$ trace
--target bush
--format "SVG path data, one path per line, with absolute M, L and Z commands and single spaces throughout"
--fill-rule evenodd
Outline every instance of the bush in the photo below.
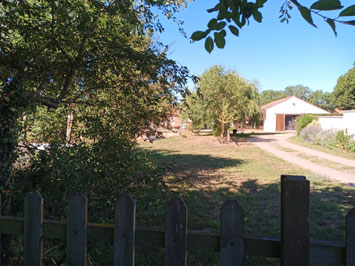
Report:
M 335 139 L 333 145 L 336 149 L 337 148 L 350 151 L 353 152 L 355 152 L 355 141 L 352 140 L 353 136 L 352 135 L 348 135 L 346 131 L 342 130 L 336 133 Z
M 337 131 L 331 130 L 324 130 L 319 126 L 318 122 L 313 121 L 301 131 L 300 136 L 305 140 L 314 144 L 320 145 L 328 147 L 332 147 L 335 140 L 336 132 Z
M 310 125 L 308 126 L 303 128 L 301 132 L 300 131 L 300 136 L 305 140 L 308 142 L 312 142 L 313 143 L 318 144 L 318 140 L 319 136 L 323 130 L 322 129 L 320 126 L 316 125 Z
M 108 141 L 102 141 L 95 143 L 68 146 L 52 144 L 48 150 L 37 150 L 29 148 L 30 163 L 26 167 L 15 169 L 12 174 L 12 188 L 11 199 L 13 216 L 23 216 L 23 203 L 24 193 L 31 189 L 38 189 L 44 199 L 44 211 L 46 219 L 65 221 L 69 196 L 75 192 L 82 192 L 87 196 L 89 213 L 87 222 L 102 223 L 113 223 L 116 203 L 118 198 L 123 194 L 129 194 L 136 200 L 137 210 L 140 214 L 137 218 L 137 222 L 142 226 L 160 226 L 164 225 L 165 202 L 169 197 L 169 190 L 162 179 L 162 169 L 158 168 L 148 157 L 144 151 L 136 147 L 132 142 L 122 139 L 112 139 Z M 54 261 L 60 265 L 65 263 L 65 250 L 62 242 L 48 239 L 45 243 L 44 265 L 52 265 Z M 88 256 L 98 264 L 88 263 L 88 265 L 110 265 L 111 249 L 104 246 L 96 246 L 88 248 Z M 21 258 L 23 254 L 19 251 L 14 257 Z
M 304 115 L 297 117 L 297 118 L 295 122 L 296 127 L 297 135 L 300 135 L 301 132 L 303 128 L 304 128 L 314 120 L 314 116 L 312 115 Z
M 305 141 L 310 142 L 314 144 L 325 146 L 331 148 L 335 148 L 352 152 L 355 152 L 355 142 L 352 135 L 347 135 L 346 131 L 324 130 L 318 125 L 313 122 L 307 126 L 301 131 L 300 135 Z

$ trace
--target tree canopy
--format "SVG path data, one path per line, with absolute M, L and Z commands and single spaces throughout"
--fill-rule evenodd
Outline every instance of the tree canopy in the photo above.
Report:
M 194 124 L 201 127 L 206 124 L 211 126 L 216 130 L 218 130 L 218 136 L 223 137 L 225 125 L 238 120 L 242 122 L 248 117 L 253 117 L 259 114 L 259 110 L 257 101 L 258 93 L 256 85 L 244 79 L 238 74 L 231 70 L 226 70 L 221 66 L 215 65 L 204 72 L 199 79 L 197 86 L 197 92 L 188 97 L 186 101 L 189 107 L 187 110 L 188 116 L 192 119 Z
M 249 24 L 249 20 L 254 19 L 257 23 L 262 23 L 262 9 L 267 0 L 245 1 L 239 1 L 235 0 L 231 1 L 221 0 L 216 0 L 217 4 L 213 8 L 206 10 L 210 13 L 217 13 L 217 16 L 209 21 L 207 25 L 207 29 L 203 31 L 195 31 L 190 38 L 194 41 L 205 39 L 205 49 L 211 54 L 215 44 L 218 48 L 224 48 L 226 42 L 225 39 L 227 32 L 225 28 L 228 26 L 229 31 L 234 35 L 239 36 L 239 32 L 244 26 Z M 312 26 L 317 27 L 314 22 L 312 16 L 320 16 L 331 28 L 336 36 L 336 23 L 355 26 L 355 5 L 345 6 L 338 0 L 320 0 L 313 3 L 308 7 L 296 0 L 286 0 L 281 4 L 280 13 L 280 22 L 288 22 L 291 17 L 290 12 L 294 7 L 298 9 L 302 17 Z M 339 11 L 338 16 L 335 18 L 330 17 L 329 11 Z
M 287 86 L 284 90 L 285 96 L 287 97 L 291 96 L 295 96 L 301 99 L 307 101 L 310 96 L 312 92 L 308 87 L 301 85 L 297 85 L 295 86 Z
M 49 108 L 60 108 L 74 104 L 91 108 L 90 115 L 102 129 L 106 125 L 112 127 L 114 121 L 121 132 L 126 131 L 129 138 L 133 138 L 149 126 L 149 120 L 161 117 L 161 105 L 174 102 L 177 94 L 185 92 L 185 86 L 188 76 L 188 70 L 167 57 L 167 48 L 154 40 L 151 35 L 162 30 L 162 26 L 151 11 L 152 7 L 160 9 L 168 17 L 187 2 L 183 0 L 167 2 L 162 0 L 137 2 L 133 0 L 115 1 L 98 1 L 88 0 L 56 1 L 52 0 L 36 1 L 0 1 L 0 111 L 1 115 L 0 128 L 0 190 L 10 190 L 8 179 L 12 165 L 17 154 L 14 150 L 18 142 L 19 120 L 22 115 L 35 111 L 39 105 Z M 103 132 L 96 131 L 97 136 Z
M 338 78 L 337 84 L 334 90 L 334 106 L 343 109 L 355 109 L 355 67 L 352 68 L 345 74 Z
M 260 107 L 270 102 L 287 97 L 291 96 L 295 96 L 301 99 L 311 103 L 317 106 L 326 110 L 331 111 L 334 109 L 333 98 L 333 93 L 326 92 L 320 91 L 322 90 L 313 91 L 309 88 L 303 85 L 296 85 L 292 86 L 287 86 L 283 91 L 269 90 L 262 91 L 259 95 L 259 99 Z
M 262 106 L 273 101 L 281 99 L 286 97 L 285 93 L 283 91 L 269 90 L 263 90 L 259 95 L 259 100 L 260 106 Z

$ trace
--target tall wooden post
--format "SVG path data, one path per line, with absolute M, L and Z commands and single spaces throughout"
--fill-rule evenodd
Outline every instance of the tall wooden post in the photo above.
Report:
M 244 210 L 237 200 L 229 200 L 222 206 L 221 213 L 220 242 L 221 255 L 220 253 L 221 266 L 242 266 L 243 262 L 244 254 Z
M 282 175 L 281 178 L 281 266 L 309 266 L 310 250 L 309 214 L 310 212 L 310 182 L 303 176 L 296 176 Z
M 184 201 L 181 198 L 177 197 L 169 201 L 166 206 L 166 220 L 165 243 L 165 249 L 164 266 L 186 266 L 187 264 L 187 207 Z

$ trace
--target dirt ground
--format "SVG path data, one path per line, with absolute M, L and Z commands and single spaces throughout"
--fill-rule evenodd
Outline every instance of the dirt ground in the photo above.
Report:
M 288 142 L 286 139 L 295 135 L 291 133 L 289 134 L 261 135 L 252 139 L 252 143 L 258 147 L 272 154 L 277 157 L 311 171 L 316 174 L 354 186 L 355 186 L 355 160 L 352 160 L 336 156 L 304 147 Z

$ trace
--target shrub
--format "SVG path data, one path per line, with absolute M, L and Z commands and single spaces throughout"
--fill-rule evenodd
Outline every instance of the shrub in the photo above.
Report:
M 301 135 L 300 134 L 302 130 L 303 129 L 314 120 L 314 116 L 312 115 L 304 115 L 297 117 L 297 118 L 295 122 L 296 127 L 297 135 Z
M 325 146 L 331 148 L 335 138 L 337 131 L 335 130 L 323 130 L 321 134 L 319 134 L 318 139 L 319 144 L 323 146 Z
M 355 152 L 355 141 L 352 140 L 353 136 L 352 135 L 348 135 L 346 131 L 342 130 L 340 131 L 338 131 L 335 137 L 335 139 L 333 145 L 336 149 L 337 148 L 350 151 L 353 152 Z
M 322 128 L 320 126 L 316 125 L 310 125 L 308 126 L 303 128 L 301 132 L 300 131 L 300 136 L 305 140 L 308 142 L 311 142 L 317 144 L 318 140 L 318 137 L 321 132 L 322 132 Z
M 162 174 L 162 169 L 158 168 L 148 157 L 146 153 L 128 140 L 118 138 L 107 141 L 102 141 L 95 143 L 68 146 L 51 144 L 50 148 L 44 150 L 28 149 L 29 162 L 27 167 L 15 169 L 12 174 L 12 184 L 11 203 L 13 215 L 18 216 L 23 216 L 23 204 L 24 192 L 33 189 L 39 190 L 45 200 L 44 208 L 45 218 L 64 221 L 66 218 L 68 199 L 73 192 L 82 192 L 88 197 L 89 222 L 102 223 L 113 223 L 116 203 L 120 195 L 129 194 L 137 201 L 137 210 L 140 214 L 137 218 L 137 222 L 142 226 L 162 226 L 164 222 L 165 202 L 169 197 L 170 191 L 163 181 Z M 65 252 L 63 252 L 63 243 L 49 239 L 45 243 L 45 248 L 47 252 L 44 256 L 44 265 L 52 265 L 54 260 L 59 265 L 65 264 Z M 112 255 L 106 246 L 95 246 L 88 249 L 88 256 L 99 263 L 95 264 L 88 262 L 88 265 L 109 265 Z M 21 257 L 21 251 L 13 257 Z
M 333 144 L 335 140 L 336 132 L 337 131 L 331 130 L 324 130 L 320 127 L 318 122 L 312 122 L 301 131 L 300 136 L 305 140 L 314 144 L 322 145 L 323 146 L 332 147 Z

